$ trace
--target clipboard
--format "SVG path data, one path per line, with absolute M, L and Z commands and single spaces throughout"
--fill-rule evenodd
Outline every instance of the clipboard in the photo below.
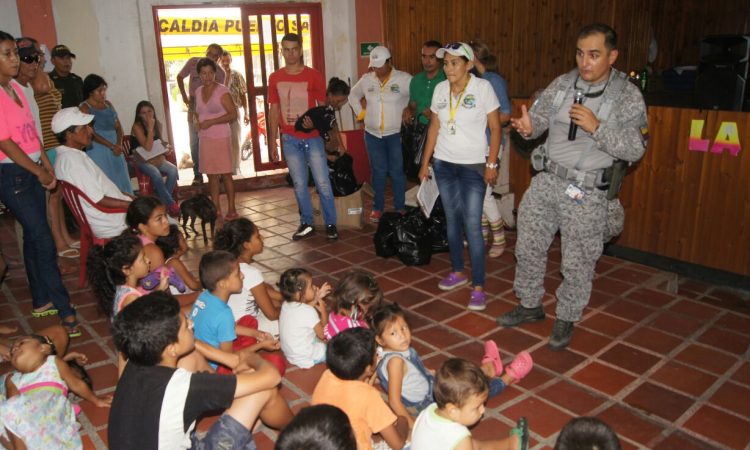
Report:
M 158 156 L 165 154 L 169 152 L 169 148 L 165 147 L 160 139 L 157 139 L 153 142 L 151 151 L 147 151 L 144 147 L 140 146 L 135 149 L 135 152 L 145 161 L 150 160 Z
M 433 172 L 433 168 L 429 166 L 429 175 L 427 181 L 423 180 L 417 193 L 417 201 L 423 214 L 424 214 L 426 218 L 429 218 L 432 210 L 440 194 L 436 180 Z

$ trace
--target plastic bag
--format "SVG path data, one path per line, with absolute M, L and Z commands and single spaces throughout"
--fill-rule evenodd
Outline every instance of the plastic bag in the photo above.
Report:
M 399 259 L 407 266 L 417 266 L 429 264 L 432 252 L 432 239 L 428 232 L 429 226 L 429 220 L 423 215 L 419 209 L 413 209 L 406 214 L 400 222 L 396 224 L 396 243 Z
M 330 182 L 334 196 L 339 197 L 351 195 L 360 189 L 361 184 L 358 184 L 353 170 L 353 157 L 346 152 L 335 161 L 328 161 Z
M 377 230 L 374 237 L 374 242 L 376 254 L 378 257 L 389 258 L 396 255 L 398 251 L 396 243 L 396 226 L 405 218 L 401 214 L 393 212 L 387 212 L 382 215 L 379 221 Z
M 428 126 L 416 120 L 413 124 L 402 125 L 401 131 L 403 166 L 404 172 L 408 178 L 415 179 L 418 175 L 420 169 L 426 141 Z

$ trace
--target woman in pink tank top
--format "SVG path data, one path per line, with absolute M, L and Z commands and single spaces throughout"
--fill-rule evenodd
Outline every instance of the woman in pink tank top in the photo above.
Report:
M 196 119 L 195 127 L 198 132 L 200 140 L 200 170 L 208 176 L 210 193 L 213 201 L 217 208 L 219 216 L 221 216 L 219 175 L 222 177 L 227 195 L 228 211 L 225 220 L 232 220 L 238 217 L 234 203 L 235 192 L 232 178 L 231 139 L 230 122 L 236 120 L 236 110 L 228 88 L 215 80 L 217 66 L 215 62 L 208 58 L 202 58 L 197 64 L 197 70 L 204 84 L 196 90 Z

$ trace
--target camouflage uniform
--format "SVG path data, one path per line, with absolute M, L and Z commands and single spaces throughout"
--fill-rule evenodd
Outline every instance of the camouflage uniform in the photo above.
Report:
M 565 193 L 568 186 L 575 183 L 543 170 L 534 177 L 520 204 L 518 221 L 517 262 L 514 290 L 524 308 L 540 307 L 545 292 L 543 283 L 546 270 L 547 252 L 556 232 L 560 229 L 562 240 L 562 263 L 561 270 L 564 280 L 556 293 L 558 301 L 556 314 L 559 319 L 570 322 L 579 322 L 590 297 L 595 265 L 602 253 L 604 242 L 621 229 L 623 222 L 607 225 L 608 208 L 624 221 L 619 203 L 607 202 L 606 191 L 597 188 L 587 189 L 583 198 L 576 202 Z M 529 139 L 536 138 L 549 128 L 547 155 L 552 162 L 582 171 L 597 172 L 611 165 L 615 158 L 632 162 L 642 158 L 647 142 L 646 107 L 641 93 L 632 83 L 626 82 L 606 119 L 592 135 L 578 128 L 575 141 L 567 141 L 570 120 L 568 113 L 573 102 L 574 90 L 570 75 L 563 75 L 554 80 L 529 111 L 533 132 Z M 577 86 L 592 93 L 601 91 L 619 72 L 612 68 L 609 78 L 592 87 L 579 78 L 575 81 Z M 583 103 L 596 114 L 603 101 L 603 95 L 598 98 L 587 98 Z M 555 115 L 553 103 L 559 92 L 566 93 Z

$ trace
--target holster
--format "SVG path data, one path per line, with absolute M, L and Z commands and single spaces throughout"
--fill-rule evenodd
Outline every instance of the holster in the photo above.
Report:
M 609 184 L 607 191 L 607 198 L 610 202 L 615 199 L 620 189 L 628 168 L 629 162 L 620 159 L 616 159 L 611 166 L 605 169 L 603 177 L 603 181 Z

